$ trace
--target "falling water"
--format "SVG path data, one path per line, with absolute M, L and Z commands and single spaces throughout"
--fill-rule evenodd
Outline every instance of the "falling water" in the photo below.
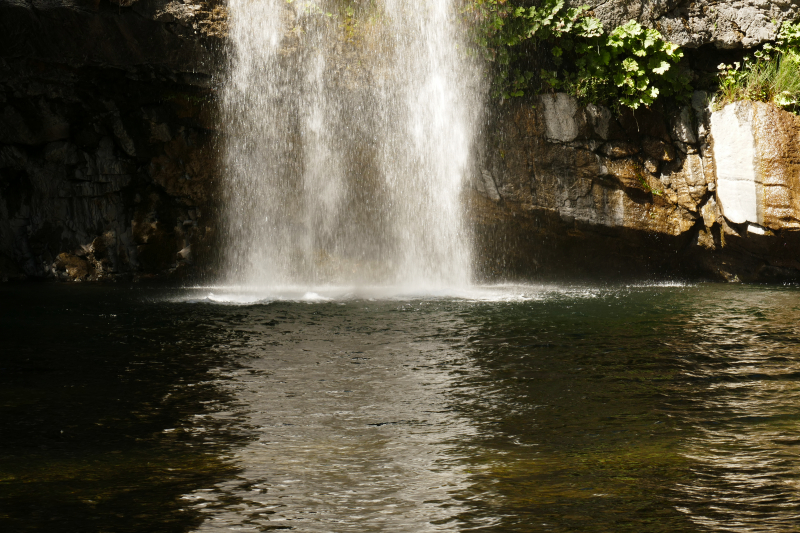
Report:
M 471 239 L 463 217 L 462 197 L 480 94 L 477 69 L 469 63 L 452 0 L 380 0 L 368 2 L 335 0 L 230 0 L 230 63 L 222 107 L 226 135 L 227 283 L 274 288 L 331 285 L 388 285 L 426 289 L 459 288 L 469 284 L 471 273 Z

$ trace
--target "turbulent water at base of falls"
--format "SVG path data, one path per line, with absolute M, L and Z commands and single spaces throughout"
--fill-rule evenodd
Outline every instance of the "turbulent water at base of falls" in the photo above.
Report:
M 454 0 L 386 0 L 356 1 L 330 0 L 230 0 L 230 62 L 222 103 L 225 138 L 226 284 L 269 287 L 336 285 L 395 285 L 431 289 L 467 287 L 471 276 L 471 237 L 464 220 L 462 198 L 478 114 L 481 108 L 480 70 L 471 62 L 457 18 Z

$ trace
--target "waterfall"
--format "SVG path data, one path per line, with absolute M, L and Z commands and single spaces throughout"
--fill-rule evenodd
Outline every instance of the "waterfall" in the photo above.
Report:
M 456 14 L 456 0 L 230 0 L 230 60 L 222 100 L 225 141 L 225 282 L 252 287 L 312 287 L 326 285 L 389 285 L 426 289 L 457 288 L 469 285 L 471 274 L 471 239 L 462 208 L 471 147 L 481 100 L 478 70 L 470 61 Z

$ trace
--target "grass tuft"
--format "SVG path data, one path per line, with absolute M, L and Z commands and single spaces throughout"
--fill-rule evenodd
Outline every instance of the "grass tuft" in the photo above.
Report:
M 714 109 L 719 109 L 730 103 L 742 100 L 759 101 L 772 103 L 779 107 L 795 113 L 800 112 L 800 23 L 785 23 L 780 31 L 779 38 L 774 44 L 765 44 L 762 49 L 747 57 L 741 62 L 730 65 L 720 64 L 720 87 L 714 100 Z

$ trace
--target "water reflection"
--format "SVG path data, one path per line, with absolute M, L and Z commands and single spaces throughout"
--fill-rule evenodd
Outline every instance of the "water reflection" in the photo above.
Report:
M 230 382 L 253 430 L 253 441 L 238 451 L 235 458 L 243 467 L 237 479 L 188 495 L 210 515 L 201 530 L 219 530 L 225 527 L 275 528 L 282 527 L 303 531 L 428 531 L 457 530 L 455 519 L 462 507 L 451 495 L 466 489 L 465 465 L 456 443 L 472 436 L 475 430 L 449 406 L 446 391 L 453 386 L 452 372 L 471 373 L 470 363 L 458 346 L 464 331 L 463 321 L 442 302 L 351 302 L 343 304 L 302 305 L 281 303 L 243 308 L 251 328 L 230 351 L 248 363 Z
M 486 306 L 471 318 L 480 325 L 471 343 L 471 355 L 480 371 L 472 374 L 454 399 L 477 423 L 479 437 L 471 442 L 472 488 L 463 496 L 473 508 L 461 518 L 470 531 L 692 531 L 688 520 L 670 504 L 674 482 L 689 476 L 686 463 L 675 448 L 681 437 L 676 422 L 663 405 L 663 398 L 669 395 L 676 369 L 669 348 L 661 343 L 664 312 L 654 302 L 683 297 L 683 289 L 630 289 L 604 291 L 581 300 L 570 294 L 542 301 Z M 474 523 L 475 517 L 493 516 L 497 522 L 488 527 Z
M 766 289 L 745 289 L 735 292 L 716 291 L 713 297 L 696 303 L 695 312 L 687 328 L 698 340 L 695 346 L 682 346 L 679 353 L 696 361 L 687 373 L 697 384 L 693 391 L 698 400 L 697 411 L 689 418 L 698 431 L 683 443 L 684 454 L 693 462 L 694 483 L 681 487 L 694 508 L 682 508 L 697 525 L 713 531 L 796 531 L 800 520 L 800 410 L 800 349 L 800 304 L 797 293 Z
M 291 529 L 298 531 L 441 531 L 790 532 L 800 523 L 800 414 L 800 299 L 796 288 L 700 285 L 602 288 L 514 287 L 480 289 L 469 295 L 420 298 L 398 295 L 372 301 L 352 294 L 288 300 L 214 301 L 197 292 L 89 287 L 2 288 L 0 295 L 19 312 L 2 326 L 10 349 L 1 361 L 0 522 L 4 530 L 37 530 L 55 521 L 77 531 L 211 531 Z

